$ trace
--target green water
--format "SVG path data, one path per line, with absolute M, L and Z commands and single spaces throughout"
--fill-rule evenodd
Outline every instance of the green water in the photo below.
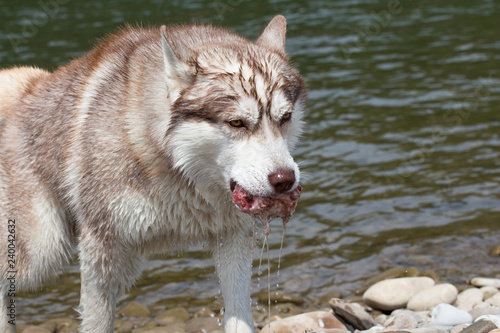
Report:
M 307 81 L 310 93 L 307 111 L 308 127 L 295 153 L 304 174 L 304 191 L 296 213 L 288 225 L 279 277 L 276 272 L 282 230 L 279 222 L 274 222 L 271 236 L 272 280 L 273 292 L 285 292 L 305 297 L 309 305 L 337 290 L 348 296 L 370 277 L 384 269 L 399 265 L 433 269 L 445 280 L 459 284 L 476 275 L 500 276 L 500 258 L 487 255 L 489 249 L 500 242 L 500 7 L 496 1 L 331 1 L 251 0 L 123 1 L 59 1 L 0 1 L 0 67 L 31 65 L 53 69 L 86 52 L 101 38 L 125 23 L 164 24 L 187 22 L 209 22 L 231 28 L 254 39 L 274 14 L 284 13 L 289 23 L 287 50 Z M 152 258 L 137 285 L 121 301 L 137 300 L 155 308 L 182 305 L 194 309 L 202 305 L 215 306 L 220 305 L 220 294 L 212 263 L 207 253 L 201 248 Z M 79 291 L 78 266 L 72 265 L 58 283 L 38 293 L 20 297 L 20 321 L 37 322 L 60 316 L 78 317 L 72 309 L 78 305 Z M 255 270 L 252 293 L 267 290 L 267 280 L 259 281 Z M 255 251 L 256 267 L 260 251 Z

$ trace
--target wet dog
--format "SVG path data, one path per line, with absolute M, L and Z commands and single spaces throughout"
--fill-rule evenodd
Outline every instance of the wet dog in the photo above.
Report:
M 155 28 L 127 28 L 107 38 L 92 51 L 51 73 L 40 69 L 23 67 L 0 71 L 0 215 L 3 226 L 0 231 L 1 269 L 0 332 L 15 332 L 13 312 L 16 290 L 37 288 L 53 278 L 78 250 L 81 269 L 81 332 L 113 333 L 116 300 L 138 277 L 146 254 L 202 242 L 209 243 L 215 260 L 225 304 L 225 332 L 254 332 L 249 290 L 251 274 L 252 215 L 259 215 L 266 220 L 276 217 L 290 218 L 300 194 L 300 172 L 290 153 L 301 130 L 303 105 L 306 95 L 303 79 L 289 63 L 285 50 L 286 19 L 276 15 L 254 43 L 230 31 L 208 25 L 192 25 Z

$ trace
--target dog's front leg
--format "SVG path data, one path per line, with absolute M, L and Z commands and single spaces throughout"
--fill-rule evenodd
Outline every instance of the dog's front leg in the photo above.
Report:
M 242 230 L 219 237 L 213 246 L 213 256 L 223 295 L 225 307 L 225 311 L 224 324 L 226 333 L 247 333 L 254 332 L 254 328 L 251 310 L 250 287 L 251 276 L 252 246 L 252 238 L 249 234 L 249 230 Z
M 82 318 L 80 333 L 113 333 L 116 307 L 116 301 L 129 286 L 133 283 L 140 273 L 142 258 L 134 251 L 134 247 L 123 242 L 117 238 L 101 237 L 91 232 L 85 233 L 83 231 L 79 246 L 81 271 L 81 289 L 80 310 Z

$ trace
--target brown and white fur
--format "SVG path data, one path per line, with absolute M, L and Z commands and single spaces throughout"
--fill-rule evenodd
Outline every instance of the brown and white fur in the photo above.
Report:
M 254 332 L 249 293 L 251 273 L 252 219 L 235 208 L 231 201 L 232 188 L 236 182 L 254 196 L 271 196 L 284 191 L 272 180 L 285 178 L 287 191 L 295 189 L 299 182 L 299 171 L 289 152 L 301 130 L 302 107 L 306 94 L 303 80 L 289 64 L 284 48 L 286 21 L 283 16 L 275 16 L 255 43 L 231 32 L 207 25 L 192 25 L 156 28 L 126 28 L 102 41 L 93 51 L 51 73 L 39 69 L 23 67 L 0 71 L 0 252 L 0 281 L 2 289 L 0 323 L 0 332 L 16 332 L 5 309 L 16 298 L 8 296 L 8 220 L 15 220 L 15 290 L 37 288 L 53 278 L 78 249 L 81 271 L 81 332 L 113 333 L 116 300 L 139 276 L 144 257 L 150 253 L 206 241 L 212 250 L 225 303 L 225 332 Z

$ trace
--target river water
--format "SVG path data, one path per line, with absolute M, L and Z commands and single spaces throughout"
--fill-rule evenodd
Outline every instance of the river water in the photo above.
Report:
M 251 38 L 256 38 L 273 14 L 282 13 L 288 18 L 287 51 L 307 81 L 310 96 L 307 109 L 307 128 L 294 154 L 301 166 L 304 190 L 295 215 L 289 223 L 284 244 L 279 277 L 276 271 L 282 230 L 279 221 L 273 221 L 270 242 L 272 292 L 288 293 L 305 298 L 310 306 L 336 292 L 349 296 L 367 279 L 384 270 L 399 265 L 434 270 L 445 280 L 459 285 L 476 275 L 500 277 L 500 259 L 487 253 L 500 239 L 500 4 L 491 0 L 465 1 L 355 0 L 351 1 L 231 0 L 140 1 L 0 0 L 0 66 L 31 65 L 53 69 L 86 52 L 101 38 L 125 23 L 156 24 L 190 22 L 209 22 L 231 28 Z M 219 287 L 209 255 L 201 248 L 152 257 L 136 286 L 123 297 L 120 304 L 134 299 L 154 308 L 184 306 L 193 309 L 202 306 L 217 306 L 221 304 Z M 77 317 L 75 311 L 79 297 L 78 265 L 72 265 L 57 283 L 38 292 L 19 296 L 19 319 L 34 323 L 61 316 Z M 267 276 L 257 274 L 259 250 L 254 253 L 253 293 L 267 290 Z

